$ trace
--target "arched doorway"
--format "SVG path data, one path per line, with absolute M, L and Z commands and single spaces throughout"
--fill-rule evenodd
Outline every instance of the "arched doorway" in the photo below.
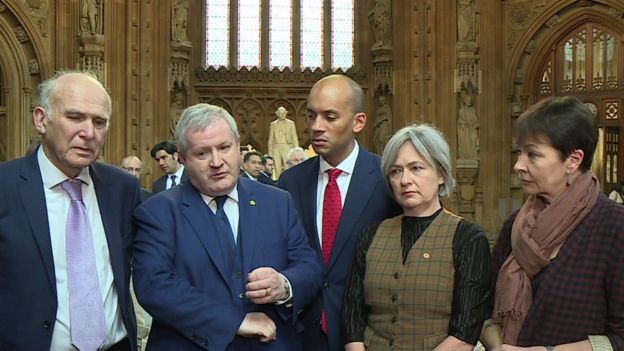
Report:
M 5 0 L 1 2 L 2 8 L 0 12 L 0 162 L 22 156 L 36 133 L 29 117 L 37 97 L 36 88 L 43 76 L 48 76 L 52 68 L 48 58 L 49 52 L 46 48 L 40 32 L 25 11 L 24 7 L 17 0 Z
M 624 91 L 624 34 L 621 29 L 610 27 L 589 18 L 576 23 L 568 30 L 560 34 L 542 57 L 542 62 L 533 80 L 534 84 L 532 88 L 534 101 L 553 95 L 574 95 L 584 102 L 594 111 L 600 131 L 599 145 L 594 156 L 593 168 L 600 180 L 603 190 L 608 192 L 618 180 L 624 179 L 623 168 L 624 148 L 619 148 L 619 142 L 624 136 L 624 117 L 622 110 Z

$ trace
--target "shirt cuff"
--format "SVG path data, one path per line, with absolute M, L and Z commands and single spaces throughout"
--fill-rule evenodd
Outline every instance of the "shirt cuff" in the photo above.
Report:
M 589 335 L 588 338 L 590 343 L 593 350 L 594 351 L 612 351 L 614 350 L 612 345 L 609 339 L 606 335 Z
M 286 299 L 280 300 L 279 300 L 274 304 L 278 305 L 281 305 L 291 301 L 293 297 L 293 292 L 291 284 L 287 278 L 283 274 L 279 273 L 281 277 L 282 277 L 284 281 L 288 286 L 289 295 Z M 292 306 L 286 305 L 286 307 L 290 307 Z

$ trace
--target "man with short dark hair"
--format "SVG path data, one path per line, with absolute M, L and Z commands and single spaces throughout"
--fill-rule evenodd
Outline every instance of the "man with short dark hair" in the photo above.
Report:
M 263 168 L 260 173 L 258 177 L 258 181 L 262 183 L 275 186 L 278 183 L 272 178 L 274 163 L 273 159 L 270 155 L 266 154 L 262 156 L 262 164 Z
M 262 169 L 262 159 L 260 154 L 256 151 L 249 151 L 243 156 L 243 160 L 242 171 L 239 176 L 241 177 L 257 181 L 259 176 Z
M 0 322 L 0 350 L 136 350 L 136 324 L 129 287 L 130 271 L 130 247 L 134 234 L 132 212 L 140 201 L 138 180 L 117 167 L 98 162 L 110 123 L 111 100 L 106 90 L 94 75 L 81 72 L 60 72 L 39 86 L 40 105 L 34 108 L 32 115 L 35 128 L 41 137 L 41 145 L 30 155 L 0 165 L 0 251 L 0 304 L 2 311 Z
M 323 260 L 326 266 L 322 291 L 318 298 L 301 314 L 307 325 L 303 333 L 304 349 L 309 351 L 326 350 L 333 351 L 344 350 L 341 317 L 346 279 L 359 234 L 368 224 L 400 214 L 401 210 L 391 197 L 380 169 L 380 158 L 364 149 L 355 139 L 356 135 L 364 129 L 367 117 L 364 111 L 364 97 L 361 87 L 348 77 L 341 75 L 333 75 L 320 79 L 311 89 L 307 103 L 308 130 L 314 151 L 319 155 L 285 171 L 280 177 L 279 186 L 290 192 L 293 197 L 307 233 L 309 242 Z
M 158 162 L 159 166 L 164 173 L 162 177 L 154 181 L 152 187 L 152 191 L 154 194 L 183 183 L 187 180 L 187 176 L 184 170 L 184 165 L 179 162 L 178 154 L 176 145 L 168 140 L 164 140 L 154 145 L 150 152 L 152 157 Z

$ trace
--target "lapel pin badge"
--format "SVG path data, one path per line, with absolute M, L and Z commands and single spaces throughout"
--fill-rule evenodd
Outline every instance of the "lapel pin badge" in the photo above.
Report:
M 256 205 L 256 201 L 254 200 L 250 200 L 249 203 L 251 206 L 255 206 Z
M 423 255 L 423 258 L 426 259 L 430 258 L 430 254 L 427 252 L 426 251 Z

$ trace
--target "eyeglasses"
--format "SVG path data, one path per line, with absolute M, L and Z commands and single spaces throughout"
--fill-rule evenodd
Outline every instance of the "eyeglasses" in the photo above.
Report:
M 142 174 L 142 169 L 140 168 L 124 167 L 122 166 L 123 169 L 130 173 Z

